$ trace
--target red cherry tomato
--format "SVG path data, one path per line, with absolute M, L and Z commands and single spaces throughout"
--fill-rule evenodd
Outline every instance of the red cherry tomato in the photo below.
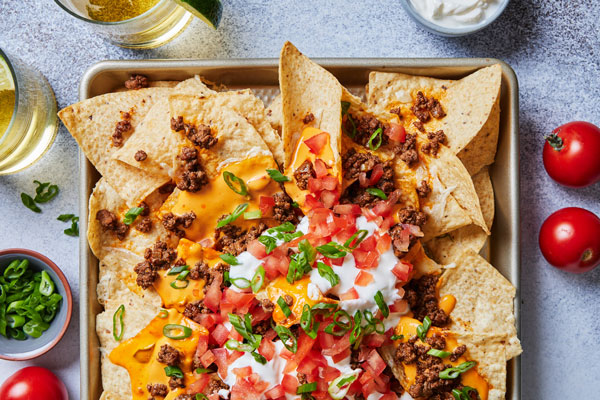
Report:
M 543 151 L 543 159 L 545 168 L 550 177 L 563 185 L 576 188 L 588 186 L 600 181 L 600 128 L 590 123 L 581 121 L 575 121 L 563 125 L 554 130 L 546 139 Z
M 50 400 L 68 400 L 68 394 L 64 383 L 60 380 L 50 370 L 40 367 L 27 367 L 18 371 L 7 379 L 0 388 L 0 399 L 5 400 L 35 400 L 39 399 Z
M 541 227 L 539 237 L 539 244 L 543 255 L 550 264 L 560 269 L 575 273 L 583 273 L 591 270 L 600 264 L 600 218 L 585 209 L 574 207 L 569 207 L 557 211 L 548 217 Z

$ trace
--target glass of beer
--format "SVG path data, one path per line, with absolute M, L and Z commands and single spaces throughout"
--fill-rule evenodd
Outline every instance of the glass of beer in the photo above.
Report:
M 146 49 L 153 48 L 163 45 L 177 36 L 186 28 L 192 18 L 191 14 L 171 0 L 54 0 L 58 5 L 70 14 L 92 26 L 99 33 L 113 43 L 122 47 L 137 49 Z
M 0 49 L 0 175 L 9 174 L 22 170 L 35 162 L 48 150 L 56 135 L 58 123 L 56 101 L 51 87 L 45 78 L 41 73 Z

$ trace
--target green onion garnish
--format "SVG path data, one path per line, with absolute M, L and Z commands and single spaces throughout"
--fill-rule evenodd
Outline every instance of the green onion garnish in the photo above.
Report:
M 265 246 L 266 254 L 270 254 L 277 246 L 275 237 L 264 235 L 263 235 L 258 238 L 259 242 Z
M 33 198 L 27 194 L 25 193 L 21 193 L 21 199 L 23 204 L 28 208 L 33 211 L 37 213 L 41 213 L 41 209 L 36 205 Z
M 236 193 L 243 196 L 247 196 L 248 192 L 246 185 L 243 180 L 232 173 L 226 170 L 223 174 L 223 178 L 228 187 Z M 235 187 L 234 182 L 239 186 L 240 187 Z
M 292 352 L 296 354 L 298 345 L 297 340 L 291 330 L 281 325 L 275 325 L 273 328 L 284 345 L 288 351 Z M 291 344 L 287 343 L 291 341 Z
M 317 247 L 317 251 L 326 257 L 334 259 L 341 258 L 345 257 L 347 253 L 345 248 L 337 243 L 333 242 L 328 243 Z
M 251 352 L 255 350 L 253 346 L 248 343 L 242 343 L 237 340 L 233 339 L 229 339 L 225 344 L 225 347 L 230 350 L 234 351 L 243 352 Z
M 243 218 L 246 220 L 253 220 L 262 218 L 262 214 L 261 210 L 255 210 L 253 211 L 246 212 L 243 214 Z
M 476 365 L 476 361 L 469 361 L 461 364 L 455 367 L 451 367 L 444 370 L 439 373 L 440 379 L 457 379 L 460 374 L 465 372 L 472 368 Z
M 328 281 L 331 285 L 333 287 L 339 284 L 340 280 L 339 276 L 334 272 L 332 268 L 324 263 L 319 261 L 318 263 L 317 261 L 317 267 L 319 275 Z
M 368 142 L 368 145 L 369 149 L 374 151 L 378 149 L 381 146 L 383 138 L 382 135 L 382 129 L 381 127 L 374 131 L 370 138 Z M 375 138 L 379 139 L 375 145 L 373 142 Z
M 342 101 L 341 100 L 341 105 L 342 117 L 347 113 L 350 107 L 350 102 Z
M 215 371 L 210 369 L 202 368 L 198 368 L 194 371 L 198 374 L 209 373 L 214 373 Z
M 164 309 L 161 309 L 158 315 L 159 318 L 163 319 L 167 318 L 169 314 L 168 310 Z
M 273 169 L 266 169 L 267 172 L 271 179 L 272 179 L 277 182 L 286 182 L 290 181 L 290 178 L 282 174 L 279 170 Z
M 251 287 L 251 283 L 248 279 L 241 277 L 235 278 L 231 278 L 231 276 L 230 275 L 229 280 L 232 284 L 240 289 L 246 289 L 250 287 Z
M 167 275 L 177 275 L 184 271 L 188 270 L 190 266 L 186 265 L 179 265 L 172 267 L 167 273 Z
M 124 326 L 123 317 L 125 310 L 124 304 L 121 304 L 117 309 L 113 315 L 113 336 L 116 342 L 122 339 L 124 331 Z M 119 327 L 117 329 L 117 322 Z
M 186 326 L 177 324 L 168 324 L 163 327 L 163 335 L 168 338 L 175 340 L 180 340 L 188 338 L 192 335 L 192 329 Z
M 283 297 L 280 296 L 277 300 L 277 303 L 283 312 L 286 318 L 290 316 L 292 313 L 291 309 L 289 307 L 283 298 Z
M 262 288 L 265 278 L 265 270 L 264 268 L 261 264 L 257 269 L 250 283 L 251 283 L 251 288 L 253 292 L 253 293 L 257 293 Z
M 230 254 L 223 254 L 219 256 L 225 263 L 235 266 L 235 265 L 239 265 L 239 263 L 235 256 L 234 256 Z
M 250 345 L 256 349 L 260 346 L 260 343 L 262 339 L 261 335 L 252 333 L 252 323 L 250 315 L 248 314 L 245 315 L 244 320 L 237 315 L 229 313 L 228 315 L 230 323 L 243 338 L 247 340 Z
M 440 350 L 432 348 L 427 353 L 427 354 L 432 356 L 441 358 L 445 358 L 451 355 L 453 353 L 449 352 Z
M 404 335 L 395 335 L 395 334 L 390 337 L 390 340 L 394 341 L 396 340 L 400 340 L 404 339 Z
M 315 391 L 317 388 L 317 382 L 313 382 L 304 384 L 298 386 L 297 390 L 297 394 L 308 393 Z
M 189 285 L 189 280 L 181 280 L 177 278 L 179 278 L 178 276 L 175 280 L 170 283 L 170 286 L 171 288 L 179 290 L 187 288 Z
M 251 352 L 250 353 L 257 362 L 263 365 L 265 365 L 267 362 L 266 358 L 257 352 L 255 351 Z
M 312 312 L 311 307 L 307 304 L 303 305 L 303 310 L 300 321 L 300 325 L 307 335 L 313 339 L 317 338 L 317 334 L 319 323 L 315 321 Z
M 67 222 L 71 220 L 75 215 L 73 214 L 62 214 L 57 217 L 57 220 L 64 222 Z
M 126 225 L 131 225 L 140 214 L 144 211 L 144 207 L 131 207 L 126 213 L 122 222 Z
M 343 246 L 349 250 L 353 250 L 366 238 L 368 234 L 368 230 L 359 230 L 351 236 L 348 240 L 346 240 Z
M 164 368 L 166 376 L 169 377 L 173 377 L 183 379 L 184 375 L 182 371 L 179 367 L 175 366 L 168 366 Z
M 382 314 L 386 319 L 389 315 L 389 311 L 390 312 L 389 308 L 385 302 L 382 294 L 381 291 L 377 291 L 377 292 L 374 297 L 376 303 L 382 313 Z
M 378 188 L 371 188 L 371 187 L 366 189 L 366 192 L 372 195 L 380 198 L 384 200 L 387 200 L 388 198 L 384 191 Z
M 474 388 L 468 386 L 464 386 L 461 391 L 457 389 L 453 389 L 452 392 L 451 392 L 455 400 L 472 400 L 473 396 L 470 394 L 474 393 L 476 399 L 480 399 L 480 397 L 477 390 Z
M 226 217 L 218 222 L 217 227 L 218 228 L 220 228 L 236 220 L 239 216 L 243 214 L 244 212 L 248 207 L 248 203 L 245 203 L 238 205 L 234 211 Z
M 426 316 L 423 321 L 423 324 L 417 327 L 417 336 L 422 340 L 420 341 L 425 341 L 426 335 L 428 331 L 431 326 L 431 322 L 430 317 Z
M 42 183 L 36 180 L 32 181 L 37 184 L 36 193 L 34 200 L 37 203 L 45 203 L 56 197 L 59 191 L 58 185 L 52 185 L 48 182 Z

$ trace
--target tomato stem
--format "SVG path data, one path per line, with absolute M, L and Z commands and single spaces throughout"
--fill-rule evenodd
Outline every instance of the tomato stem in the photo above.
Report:
M 581 257 L 581 261 L 584 262 L 588 262 L 593 256 L 593 252 L 592 250 L 588 248 L 583 253 Z
M 545 140 L 551 145 L 553 149 L 557 151 L 561 151 L 564 147 L 563 141 L 561 137 L 554 133 L 551 134 L 545 137 Z

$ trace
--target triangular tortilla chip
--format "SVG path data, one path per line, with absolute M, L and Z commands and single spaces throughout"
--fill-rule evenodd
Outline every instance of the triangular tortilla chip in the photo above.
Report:
M 448 329 L 459 332 L 468 332 L 480 334 L 493 334 L 506 336 L 506 358 L 510 359 L 520 354 L 522 350 L 516 331 L 513 304 L 516 293 L 515 287 L 484 259 L 472 250 L 466 250 L 456 261 L 456 267 L 446 269 L 441 278 L 441 283 L 439 287 L 439 296 L 452 295 L 456 298 L 456 305 L 450 315 L 452 321 Z
M 472 224 L 464 227 L 428 241 L 426 245 L 428 253 L 439 262 L 443 264 L 448 264 L 455 260 L 466 249 L 470 249 L 475 252 L 479 252 L 485 244 L 488 236 L 482 228 L 474 224 Z M 478 196 L 481 210 L 487 227 L 491 230 L 494 217 L 494 194 L 488 167 L 485 167 L 476 174 L 472 176 L 473 183 Z
M 134 131 L 157 101 L 171 92 L 171 88 L 162 88 L 158 87 L 107 94 L 88 99 L 65 108 L 59 112 L 59 116 L 69 131 L 78 143 L 85 154 L 102 176 L 106 178 L 128 205 L 134 206 L 159 187 L 169 180 L 162 177 L 145 173 L 139 169 L 113 159 L 112 156 L 119 148 L 112 146 L 111 137 L 115 130 L 116 125 L 121 119 L 121 112 L 130 114 L 131 118 L 130 122 Z
M 282 102 L 281 95 L 277 95 L 273 100 L 266 110 L 266 118 L 274 130 L 281 136 L 282 134 L 283 115 L 282 112 Z
M 292 157 L 304 125 L 302 120 L 307 114 L 312 113 L 315 119 L 312 125 L 330 134 L 331 144 L 336 163 L 340 165 L 341 135 L 341 109 L 342 87 L 334 76 L 299 52 L 290 42 L 285 42 L 280 55 L 279 80 L 281 89 L 283 121 L 282 135 L 285 158 L 284 164 L 286 168 L 291 164 Z

